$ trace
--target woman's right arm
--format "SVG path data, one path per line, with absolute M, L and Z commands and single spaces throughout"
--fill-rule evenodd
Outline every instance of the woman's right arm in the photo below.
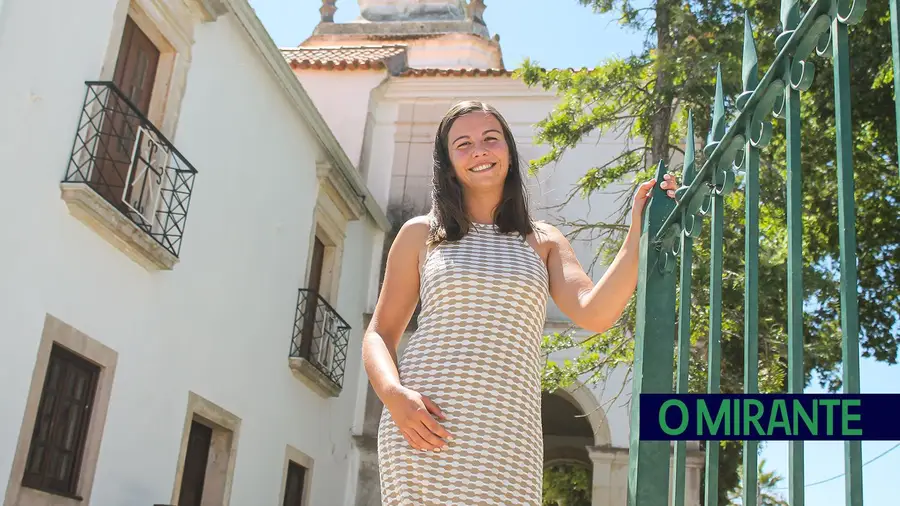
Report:
M 388 253 L 384 280 L 371 322 L 363 338 L 363 359 L 366 372 L 376 394 L 390 412 L 396 424 L 410 445 L 418 449 L 434 450 L 446 446 L 442 438 L 448 438 L 449 434 L 437 423 L 433 416 L 443 417 L 438 407 L 428 398 L 401 385 L 397 365 L 397 351 L 399 343 L 419 300 L 419 255 L 426 242 L 429 225 L 426 217 L 417 217 L 406 222 L 399 231 Z

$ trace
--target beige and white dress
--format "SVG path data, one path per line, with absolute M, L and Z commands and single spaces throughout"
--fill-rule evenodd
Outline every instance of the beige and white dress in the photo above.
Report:
M 431 398 L 442 410 L 448 419 L 440 423 L 454 436 L 447 450 L 422 452 L 409 446 L 385 407 L 382 412 L 378 436 L 382 506 L 469 506 L 492 505 L 540 506 L 542 495 L 543 445 L 541 421 L 541 372 L 543 364 L 540 346 L 549 294 L 547 268 L 532 246 L 518 234 L 502 234 L 492 225 L 478 224 L 458 242 L 443 242 L 426 255 L 421 274 L 421 310 L 417 327 L 399 361 L 401 384 Z

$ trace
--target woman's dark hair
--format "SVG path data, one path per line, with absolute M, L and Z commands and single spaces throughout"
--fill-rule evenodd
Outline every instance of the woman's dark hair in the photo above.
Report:
M 509 152 L 509 167 L 503 190 L 502 200 L 494 211 L 494 222 L 501 233 L 517 232 L 524 238 L 535 230 L 529 211 L 525 181 L 521 171 L 519 155 L 513 135 L 507 122 L 495 108 L 482 102 L 472 101 L 464 101 L 450 108 L 440 123 L 436 133 L 433 152 L 433 176 L 431 197 L 432 203 L 432 222 L 428 240 L 429 244 L 438 244 L 444 241 L 458 241 L 468 232 L 472 224 L 465 211 L 463 197 L 463 189 L 456 177 L 449 154 L 448 138 L 451 127 L 458 118 L 473 112 L 483 112 L 491 114 L 497 119 L 501 126 Z

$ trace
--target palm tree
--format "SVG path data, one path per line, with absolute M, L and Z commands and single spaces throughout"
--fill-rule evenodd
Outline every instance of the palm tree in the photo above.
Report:
M 781 487 L 778 485 L 785 479 L 774 471 L 765 471 L 765 459 L 761 459 L 758 464 L 758 494 L 757 505 L 750 506 L 790 506 L 787 501 L 778 491 Z M 729 503 L 733 506 L 742 505 L 743 484 L 741 481 L 736 488 L 729 494 Z M 742 474 L 742 469 L 738 469 L 741 476 Z

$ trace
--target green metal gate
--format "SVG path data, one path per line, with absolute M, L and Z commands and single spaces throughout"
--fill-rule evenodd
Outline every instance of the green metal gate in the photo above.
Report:
M 808 59 L 813 53 L 833 59 L 834 77 L 840 256 L 840 278 L 843 381 L 844 393 L 859 393 L 859 346 L 853 153 L 853 133 L 851 129 L 848 29 L 863 17 L 866 0 L 814 0 L 801 18 L 798 0 L 781 0 L 782 34 L 776 39 L 777 58 L 759 79 L 757 55 L 749 20 L 746 16 L 743 58 L 743 93 L 735 100 L 739 113 L 730 128 L 726 128 L 725 104 L 719 70 L 711 127 L 704 150 L 705 160 L 697 170 L 692 119 L 688 119 L 683 179 L 677 205 L 657 187 L 644 216 L 637 300 L 637 316 L 628 490 L 628 506 L 661 506 L 668 503 L 670 476 L 670 442 L 640 441 L 640 393 L 687 393 L 690 338 L 690 308 L 692 243 L 700 238 L 700 222 L 708 215 L 711 252 L 707 393 L 719 393 L 721 359 L 719 338 L 722 328 L 723 210 L 724 197 L 733 190 L 736 169 L 745 171 L 745 265 L 744 392 L 756 394 L 758 386 L 759 151 L 767 146 L 772 134 L 771 114 L 785 122 L 786 134 L 788 262 L 788 393 L 802 393 L 804 384 L 802 319 L 801 192 L 801 120 L 798 95 L 811 86 L 814 68 Z M 862 458 L 860 441 L 846 441 L 845 446 L 845 505 L 862 506 Z M 803 441 L 791 441 L 789 448 L 789 503 L 793 506 L 804 506 Z M 900 0 L 890 0 L 896 113 L 898 117 L 898 147 L 900 151 L 900 59 Z M 685 505 L 686 445 L 682 440 L 675 445 L 672 506 Z M 711 443 L 706 447 L 705 506 L 716 506 L 719 446 Z M 757 484 L 757 442 L 744 441 L 743 484 Z M 757 505 L 756 486 L 744 486 L 743 505 Z M 673 371 L 675 352 L 672 336 L 677 323 L 677 371 Z M 661 162 L 657 168 L 657 180 L 661 182 L 667 168 Z M 680 283 L 680 300 L 676 301 L 676 283 Z

